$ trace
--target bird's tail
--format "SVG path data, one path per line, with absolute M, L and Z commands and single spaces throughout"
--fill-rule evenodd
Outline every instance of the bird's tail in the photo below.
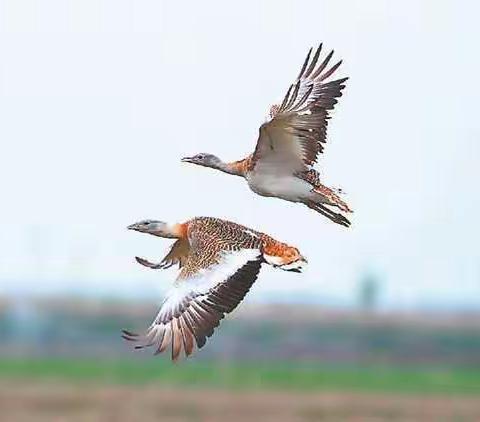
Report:
M 340 209 L 341 211 L 349 213 L 353 212 L 349 207 L 346 202 L 341 199 L 339 195 L 343 193 L 342 189 L 330 188 L 319 183 L 314 187 L 313 192 L 314 192 L 322 196 L 324 200 L 320 203 L 325 203 L 336 207 Z
M 301 272 L 307 263 L 307 261 L 300 253 L 298 249 L 278 241 L 264 234 L 262 249 L 263 258 L 267 264 L 272 265 L 272 266 L 286 271 Z

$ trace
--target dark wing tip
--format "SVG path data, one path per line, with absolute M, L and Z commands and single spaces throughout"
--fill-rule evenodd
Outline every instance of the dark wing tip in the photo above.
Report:
M 135 257 L 136 262 L 146 267 L 152 268 L 154 265 L 154 264 L 147 260 L 143 258 L 136 256 Z
M 124 329 L 121 330 L 123 334 L 129 336 L 133 337 L 137 337 L 140 336 L 136 333 L 134 333 Z
M 129 341 L 136 341 L 139 339 L 139 335 L 126 330 L 122 330 L 122 332 L 121 337 L 126 340 Z

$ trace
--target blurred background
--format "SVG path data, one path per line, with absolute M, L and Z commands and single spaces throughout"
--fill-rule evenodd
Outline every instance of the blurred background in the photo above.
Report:
M 478 98 L 480 94 L 477 16 L 480 9 L 474 2 L 358 0 L 224 2 L 103 0 L 59 1 L 0 0 L 0 409 L 0 420 L 185 421 L 245 420 L 278 421 L 382 421 L 387 420 L 480 421 L 480 230 L 477 220 L 480 195 Z M 189 360 L 172 365 L 167 357 L 132 351 L 120 338 L 120 329 L 142 330 L 151 322 L 176 271 L 155 272 L 141 267 L 132 258 L 137 255 L 158 261 L 170 245 L 168 241 L 125 231 L 127 225 L 147 217 L 176 222 L 201 214 L 234 220 L 297 246 L 309 260 L 309 269 L 300 276 L 266 268 L 242 305 L 226 319 L 206 347 Z M 270 105 L 280 101 L 299 70 L 309 48 L 321 42 L 343 62 L 338 75 L 351 77 L 329 124 L 328 143 L 319 165 L 325 184 L 342 187 L 354 212 L 352 229 L 336 226 L 302 206 L 255 196 L 243 181 L 179 162 L 182 156 L 211 151 L 226 160 L 238 160 L 254 150 L 259 125 L 265 121 Z

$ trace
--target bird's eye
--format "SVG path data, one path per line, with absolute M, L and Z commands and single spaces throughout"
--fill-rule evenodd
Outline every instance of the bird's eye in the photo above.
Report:
M 206 157 L 202 154 L 199 154 L 197 157 L 198 159 L 202 160 Z

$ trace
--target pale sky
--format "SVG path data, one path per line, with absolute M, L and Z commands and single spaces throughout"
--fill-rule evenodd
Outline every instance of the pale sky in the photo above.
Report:
M 298 247 L 309 260 L 309 268 L 302 276 L 265 268 L 249 300 L 295 300 L 300 297 L 342 304 L 350 304 L 359 278 L 368 271 L 382 278 L 382 306 L 405 309 L 430 305 L 480 308 L 479 187 L 480 120 L 478 114 L 480 59 L 478 52 L 480 7 L 473 2 L 437 1 L 325 1 L 175 2 L 119 0 L 41 1 L 0 0 L 0 285 L 0 292 L 131 295 L 162 292 L 174 279 L 176 271 L 156 272 L 142 268 L 132 260 L 135 255 L 160 260 L 170 241 L 125 231 L 126 225 L 147 217 L 176 222 L 203 214 L 238 221 Z M 241 159 L 254 149 L 259 125 L 265 120 L 270 105 L 280 100 L 297 74 L 309 47 L 321 43 L 345 61 L 337 75 L 351 77 L 331 120 L 325 152 L 318 166 L 327 184 L 343 187 L 354 212 L 350 231 L 337 226 L 303 206 L 256 196 L 241 179 L 179 162 L 181 157 L 207 151 L 227 160 Z

